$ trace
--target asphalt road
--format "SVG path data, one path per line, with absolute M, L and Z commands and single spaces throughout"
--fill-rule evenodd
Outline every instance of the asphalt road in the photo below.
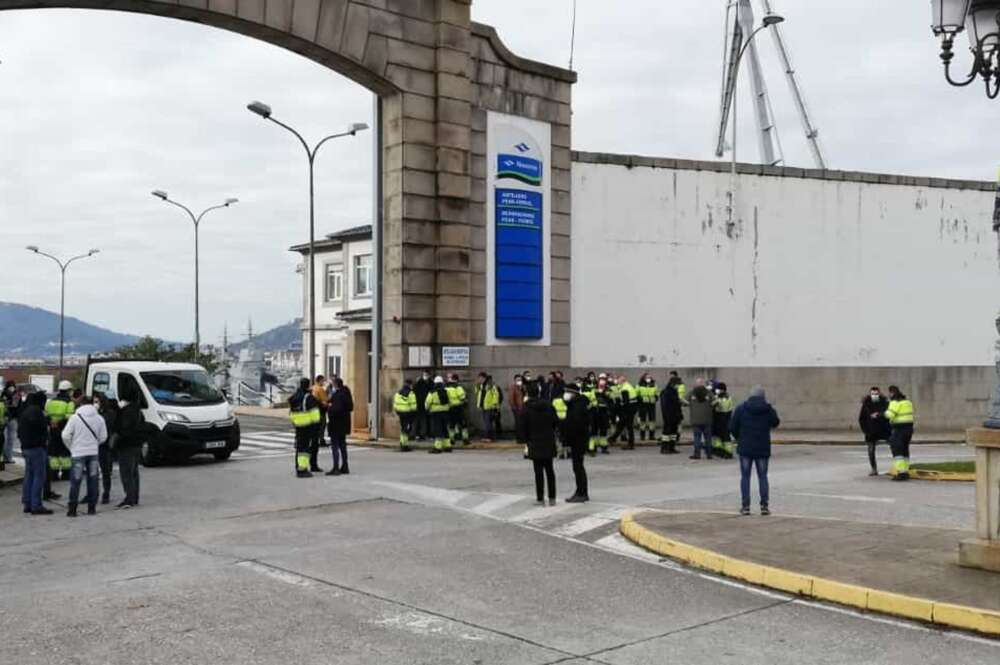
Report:
M 142 471 L 142 506 L 131 511 L 102 511 L 97 517 L 23 517 L 15 490 L 0 491 L 0 663 L 36 664 L 89 663 L 476 664 L 801 663 L 995 664 L 1000 661 L 1000 642 L 798 600 L 687 570 L 635 548 L 616 534 L 617 517 L 630 507 L 734 509 L 738 504 L 736 463 L 695 461 L 644 450 L 588 460 L 594 501 L 584 506 L 535 507 L 531 469 L 519 454 L 461 451 L 444 456 L 351 448 L 351 476 L 295 480 L 287 428 L 281 421 L 244 421 L 246 448 L 229 462 L 197 461 Z M 777 512 L 972 528 L 974 491 L 969 485 L 914 483 L 904 485 L 866 477 L 867 463 L 861 448 L 782 447 L 772 463 L 773 509 Z M 922 446 L 917 453 L 928 459 L 969 457 L 964 447 Z M 572 478 L 568 462 L 558 462 L 559 496 L 570 494 Z

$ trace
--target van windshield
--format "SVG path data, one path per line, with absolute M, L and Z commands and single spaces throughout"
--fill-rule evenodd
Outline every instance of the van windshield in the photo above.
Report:
M 222 403 L 225 397 L 212 385 L 209 375 L 204 370 L 166 370 L 154 372 L 142 372 L 141 376 L 155 401 L 160 404 L 189 406 L 215 404 Z

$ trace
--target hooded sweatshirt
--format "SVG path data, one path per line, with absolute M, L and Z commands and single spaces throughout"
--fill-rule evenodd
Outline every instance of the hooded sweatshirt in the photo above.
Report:
M 780 420 L 776 411 L 767 401 L 763 389 L 756 387 L 751 392 L 751 396 L 742 404 L 735 409 L 730 425 L 730 431 L 737 441 L 738 447 L 738 453 L 741 457 L 756 458 L 766 458 L 771 456 L 771 430 L 779 426 Z
M 62 440 L 70 451 L 73 458 L 78 458 L 93 455 L 97 455 L 100 444 L 106 441 L 108 437 L 106 424 L 104 419 L 92 404 L 84 404 L 70 418 L 62 432 Z

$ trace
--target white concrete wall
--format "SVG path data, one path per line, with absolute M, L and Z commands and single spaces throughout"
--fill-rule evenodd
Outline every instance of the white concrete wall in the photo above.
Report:
M 983 190 L 740 174 L 736 225 L 727 226 L 728 174 L 706 170 L 637 167 L 575 162 L 573 166 L 572 269 L 572 363 L 574 367 L 708 367 L 977 366 L 992 364 L 998 294 L 997 242 L 991 229 L 993 194 Z

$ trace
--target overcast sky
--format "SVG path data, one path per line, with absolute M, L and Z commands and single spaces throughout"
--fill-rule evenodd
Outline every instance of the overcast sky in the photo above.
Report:
M 295 257 L 286 248 L 307 239 L 307 185 L 304 153 L 292 136 L 246 112 L 245 103 L 256 98 L 270 103 L 278 116 L 314 140 L 356 121 L 371 122 L 371 93 L 322 66 L 263 42 L 208 27 L 161 18 L 102 11 L 30 10 L 0 13 L 0 299 L 59 310 L 59 279 L 55 265 L 22 249 L 32 243 L 64 257 L 98 246 L 103 253 L 70 268 L 67 313 L 116 330 L 185 341 L 193 335 L 193 227 L 182 213 L 148 194 L 158 187 L 198 211 L 233 195 L 242 201 L 234 208 L 210 213 L 202 225 L 202 340 L 207 343 L 220 341 L 224 324 L 243 333 L 249 316 L 258 330 L 290 320 L 302 309 Z M 786 18 L 785 34 L 831 168 L 992 180 L 1000 159 L 989 152 L 1000 102 L 987 102 L 980 86 L 954 90 L 943 81 L 927 2 L 852 0 L 772 0 Z M 574 145 L 578 149 L 712 160 L 721 72 L 724 0 L 579 0 L 575 64 L 581 78 L 574 91 Z M 571 0 L 474 0 L 474 20 L 494 25 L 514 53 L 565 67 L 569 60 Z M 371 220 L 371 135 L 327 144 L 317 161 L 318 229 L 322 234 Z M 812 166 L 770 38 L 761 35 L 762 54 L 788 164 Z M 742 113 L 740 158 L 757 158 L 748 114 Z M 967 54 L 959 53 L 959 70 L 966 66 Z

